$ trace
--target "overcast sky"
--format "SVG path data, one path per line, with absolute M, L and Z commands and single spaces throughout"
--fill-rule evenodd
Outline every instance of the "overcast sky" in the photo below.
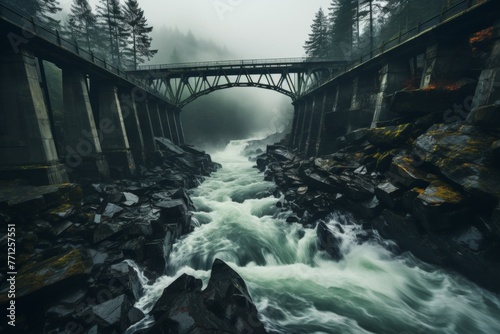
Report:
M 304 55 L 303 45 L 308 35 L 315 12 L 321 7 L 326 10 L 331 0 L 138 0 L 139 4 L 144 11 L 149 23 L 155 27 L 165 26 L 170 27 L 177 27 L 182 31 L 190 30 L 198 37 L 212 40 L 221 46 L 225 46 L 229 50 L 243 59 L 258 58 L 292 57 L 300 57 Z M 73 0 L 60 0 L 62 6 L 68 8 Z M 90 0 L 91 4 L 96 4 L 98 0 Z

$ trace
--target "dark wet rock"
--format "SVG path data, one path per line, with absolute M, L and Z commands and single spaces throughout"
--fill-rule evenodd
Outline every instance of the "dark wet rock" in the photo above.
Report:
M 53 290 L 63 283 L 77 282 L 87 278 L 92 269 L 92 262 L 88 255 L 83 251 L 77 250 L 73 250 L 63 255 L 51 258 L 41 262 L 35 262 L 24 265 L 19 271 L 16 281 L 16 297 L 19 298 L 38 291 L 49 289 Z M 8 287 L 5 284 L 0 290 L 3 294 L 0 294 L 0 304 L 3 304 L 7 299 L 7 294 L 4 293 Z
M 123 223 L 114 222 L 112 223 L 100 223 L 93 233 L 93 243 L 98 243 L 111 237 L 118 236 L 116 235 L 123 234 L 127 226 L 127 225 Z
M 410 188 L 417 187 L 424 187 L 431 183 L 431 182 L 437 178 L 433 174 L 427 173 L 418 167 L 421 165 L 418 160 L 414 160 L 412 157 L 405 155 L 394 158 L 391 164 L 389 177 L 394 184 L 399 185 Z
M 472 124 L 479 127 L 491 130 L 500 130 L 500 105 L 496 104 L 490 105 L 482 106 L 474 110 L 472 110 L 467 118 L 467 121 Z
M 399 188 L 388 182 L 382 183 L 375 187 L 374 192 L 380 202 L 386 206 L 390 208 L 394 208 L 399 205 L 402 196 L 404 192 L 404 188 Z
M 406 116 L 426 114 L 436 112 L 443 112 L 451 108 L 459 101 L 464 101 L 469 96 L 474 96 L 475 84 L 474 82 L 462 81 L 463 82 L 458 82 L 449 87 L 436 88 L 432 89 L 429 88 L 423 89 L 398 91 L 392 95 L 389 106 L 390 112 Z
M 75 212 L 75 206 L 70 204 L 63 204 L 59 206 L 50 210 L 44 214 L 43 213 L 43 218 L 50 221 L 54 222 L 58 222 L 66 219 L 71 217 Z
M 119 332 L 123 332 L 132 324 L 126 320 L 128 320 L 128 313 L 132 308 L 132 304 L 128 296 L 124 295 L 120 295 L 120 296 L 97 305 L 91 308 L 88 312 L 89 316 L 95 317 L 95 320 L 99 326 L 108 330 L 111 328 Z
M 475 127 L 457 124 L 432 126 L 427 133 L 419 137 L 415 142 L 416 153 L 425 163 L 433 166 L 450 181 L 461 187 L 467 192 L 481 201 L 488 201 L 490 205 L 495 205 L 500 198 L 500 171 L 492 165 L 493 156 L 489 154 L 491 146 L 497 139 L 493 136 L 481 132 Z
M 347 198 L 357 201 L 361 201 L 369 199 L 373 197 L 374 193 L 374 185 L 370 182 L 361 177 L 355 177 L 357 178 L 352 178 L 346 183 L 345 190 L 345 194 Z
M 497 167 L 499 167 L 500 165 L 500 140 L 496 140 L 498 141 L 493 142 L 491 146 L 491 149 L 493 157 Z
M 465 199 L 461 193 L 442 181 L 433 181 L 422 193 L 418 195 L 414 201 L 413 210 L 414 216 L 421 221 L 425 228 L 432 231 L 452 228 L 459 225 L 470 218 L 469 208 L 462 206 Z
M 257 310 L 252 301 L 245 283 L 239 275 L 221 260 L 216 259 L 212 267 L 211 276 L 206 289 L 201 291 L 202 281 L 185 274 L 181 275 L 178 279 L 165 289 L 162 295 L 153 308 L 151 312 L 155 319 L 155 324 L 145 333 L 162 333 L 170 331 L 177 333 L 266 333 L 263 325 L 258 318 Z
M 500 237 L 500 202 L 494 209 L 491 216 L 491 227 L 492 233 L 493 233 L 498 237 Z
M 15 214 L 19 216 L 32 216 L 63 204 L 72 204 L 75 208 L 79 208 L 81 199 L 83 198 L 82 190 L 79 185 L 69 183 L 65 184 L 44 186 L 35 187 L 27 184 L 21 180 L 8 181 L 10 182 L 2 181 L 0 184 L 0 209 L 8 213 Z
M 139 201 L 139 197 L 132 193 L 128 192 L 123 192 L 123 197 L 124 195 L 125 201 L 122 203 L 127 206 L 132 206 L 138 203 Z
M 331 227 L 324 222 L 320 221 L 317 227 L 317 231 L 318 240 L 320 245 L 333 259 L 338 260 L 343 259 L 343 254 L 341 250 L 341 246 L 342 240 L 337 234 L 343 233 L 343 229 L 339 224 L 335 224 L 335 225 Z
M 383 219 L 374 220 L 373 225 L 380 233 L 383 237 L 395 240 L 401 249 L 410 251 L 415 255 L 427 262 L 442 265 L 447 265 L 447 257 L 436 243 L 430 239 L 428 235 L 423 234 L 423 230 L 418 223 L 417 220 L 408 215 L 397 214 L 388 210 L 383 210 Z
M 389 147 L 396 147 L 402 144 L 407 141 L 411 134 L 413 128 L 412 124 L 404 124 L 396 126 L 391 126 L 375 128 L 371 129 L 368 136 L 368 141 L 376 146 Z
M 108 203 L 102 212 L 101 216 L 105 218 L 112 218 L 118 215 L 123 212 L 124 209 L 121 207 L 112 203 Z

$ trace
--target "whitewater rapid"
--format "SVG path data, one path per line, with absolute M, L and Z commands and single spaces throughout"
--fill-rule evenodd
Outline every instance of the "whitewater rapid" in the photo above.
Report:
M 477 286 L 459 275 L 421 262 L 409 253 L 396 255 L 391 251 L 392 243 L 379 238 L 363 243 L 357 241 L 355 235 L 360 228 L 350 216 L 334 212 L 326 221 L 330 224 L 337 222 L 344 225 L 345 234 L 342 241 L 343 260 L 336 262 L 317 246 L 316 230 L 285 222 L 288 213 L 276 208 L 277 199 L 272 195 L 274 184 L 263 181 L 263 177 L 241 153 L 247 141 L 232 141 L 224 151 L 212 154 L 212 158 L 224 166 L 190 193 L 197 210 L 193 215 L 199 225 L 194 231 L 176 242 L 167 261 L 167 272 L 153 284 L 144 283 L 144 294 L 136 304 L 145 314 L 149 312 L 166 287 L 184 272 L 208 282 L 213 259 L 221 258 L 243 277 L 247 284 L 254 302 L 269 333 L 366 333 L 401 334 L 438 333 L 491 334 L 500 333 L 500 300 L 498 296 Z M 147 318 L 141 325 L 146 325 L 153 320 Z

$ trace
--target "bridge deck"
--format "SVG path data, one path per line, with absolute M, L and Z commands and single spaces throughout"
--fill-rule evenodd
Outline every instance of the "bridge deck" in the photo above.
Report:
M 220 75 L 222 72 L 227 75 L 239 74 L 243 71 L 247 74 L 260 74 L 264 72 L 272 74 L 279 74 L 285 71 L 289 73 L 301 73 L 313 68 L 343 68 L 349 63 L 345 61 L 326 59 L 293 58 L 276 58 L 272 59 L 227 60 L 223 61 L 198 62 L 171 64 L 148 65 L 140 66 L 138 70 L 126 72 L 140 78 L 149 77 L 166 76 L 173 78 L 183 75 L 188 76 L 192 75 L 196 76 L 202 74 L 206 76 Z

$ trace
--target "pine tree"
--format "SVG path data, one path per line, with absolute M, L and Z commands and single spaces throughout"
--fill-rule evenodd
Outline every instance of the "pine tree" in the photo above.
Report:
M 146 59 L 148 60 L 156 54 L 158 50 L 151 50 L 151 43 L 152 39 L 148 35 L 153 31 L 153 27 L 148 26 L 143 10 L 139 8 L 138 2 L 135 0 L 126 0 L 124 8 L 124 22 L 128 25 L 131 39 L 132 50 L 131 51 L 133 62 L 133 69 L 137 69 L 138 63 L 143 63 Z
M 100 0 L 100 1 L 97 7 L 97 15 L 98 23 L 102 29 L 106 32 L 108 43 L 106 43 L 110 54 L 112 63 L 122 68 L 122 51 L 124 51 L 127 45 L 127 39 L 128 35 L 127 28 L 124 22 L 124 19 L 119 0 Z
M 333 58 L 350 60 L 353 52 L 355 26 L 356 10 L 357 1 L 349 0 L 333 0 L 329 8 L 328 23 L 328 33 L 330 40 L 330 45 L 329 56 Z
M 14 9 L 20 13 L 28 17 L 32 17 L 52 30 L 56 30 L 60 28 L 60 21 L 53 18 L 52 15 L 56 14 L 62 10 L 60 6 L 59 0 L 25 0 L 21 1 L 9 0 L 3 0 L 2 2 L 10 8 Z
M 92 11 L 92 9 L 87 0 L 73 0 L 68 18 L 68 22 L 74 39 L 78 42 L 79 46 L 91 50 L 93 43 L 93 37 L 95 34 L 97 20 L 95 15 Z
M 329 53 L 330 45 L 328 35 L 328 25 L 327 19 L 321 7 L 315 15 L 315 17 L 311 26 L 311 32 L 308 39 L 305 43 L 304 48 L 308 57 L 315 58 L 324 59 L 328 57 Z

